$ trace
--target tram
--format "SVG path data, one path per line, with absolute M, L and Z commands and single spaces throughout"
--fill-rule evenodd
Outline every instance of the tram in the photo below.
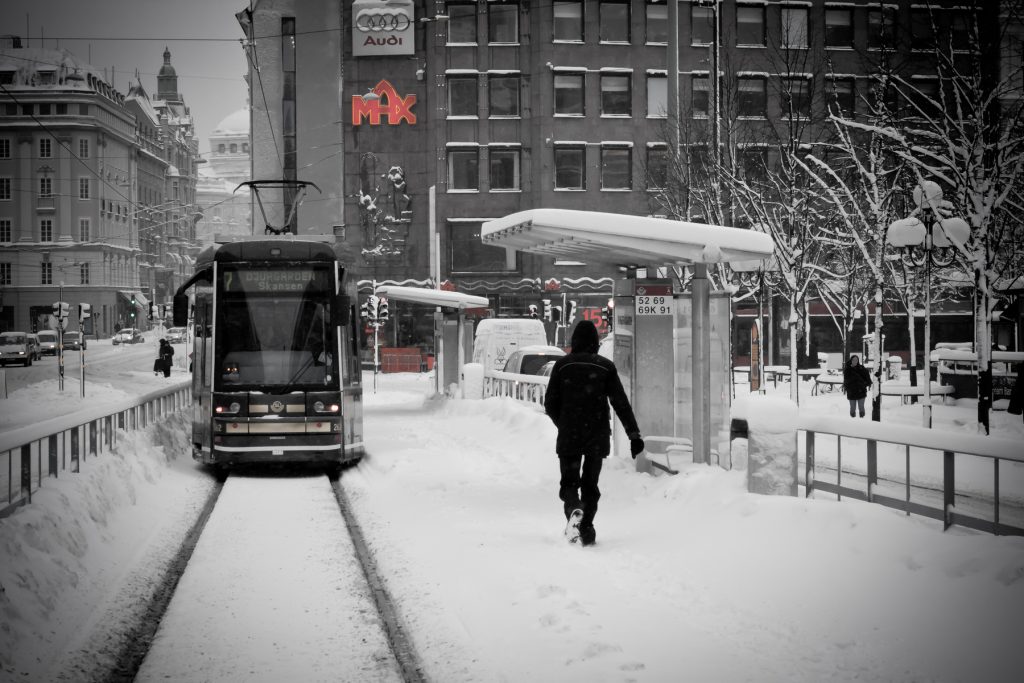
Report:
M 193 458 L 222 470 L 244 463 L 319 463 L 334 469 L 357 461 L 364 455 L 361 372 L 358 355 L 354 283 L 346 286 L 345 273 L 330 243 L 286 235 L 241 239 L 208 247 L 197 258 L 194 275 L 177 290 L 174 299 L 174 324 L 194 329 L 195 349 L 191 357 L 193 409 L 192 432 Z

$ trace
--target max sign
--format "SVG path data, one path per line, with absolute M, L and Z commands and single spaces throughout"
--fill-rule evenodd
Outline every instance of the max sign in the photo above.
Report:
M 365 118 L 369 125 L 380 125 L 382 117 L 390 125 L 399 125 L 403 120 L 411 125 L 416 123 L 416 117 L 411 108 L 416 102 L 416 94 L 411 94 L 404 97 L 400 96 L 390 82 L 386 80 L 382 80 L 371 91 L 377 95 L 377 99 L 368 99 L 364 96 L 357 95 L 352 97 L 352 125 L 359 126 Z
M 353 53 L 355 57 L 365 56 L 398 55 L 414 54 L 415 42 L 413 27 L 414 21 L 414 3 L 410 0 L 355 0 L 352 5 L 352 21 Z

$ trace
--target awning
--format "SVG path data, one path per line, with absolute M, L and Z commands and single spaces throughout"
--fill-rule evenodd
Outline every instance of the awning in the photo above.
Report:
M 486 308 L 489 304 L 489 300 L 485 297 L 477 296 L 450 291 L 402 286 L 377 286 L 375 294 L 396 300 L 442 307 L 462 309 L 471 308 Z
M 136 301 L 136 305 L 144 309 L 148 307 L 149 302 L 147 297 L 139 291 L 125 290 L 119 290 L 119 294 L 123 296 L 126 300 L 131 301 L 133 297 Z

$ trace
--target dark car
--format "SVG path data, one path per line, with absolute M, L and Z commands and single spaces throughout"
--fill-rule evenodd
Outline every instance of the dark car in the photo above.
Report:
M 113 336 L 112 342 L 114 345 L 127 344 L 132 344 L 141 343 L 145 341 L 140 330 L 133 328 L 123 328 Z
M 63 345 L 65 350 L 78 350 L 87 349 L 87 341 L 81 333 L 76 331 L 70 331 L 63 334 Z

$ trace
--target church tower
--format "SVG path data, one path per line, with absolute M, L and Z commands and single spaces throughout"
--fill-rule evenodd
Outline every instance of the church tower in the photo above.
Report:
M 176 71 L 171 64 L 171 54 L 166 46 L 163 55 L 163 64 L 158 73 L 158 86 L 157 99 L 165 101 L 169 103 L 181 103 L 183 102 L 178 92 L 178 87 Z

